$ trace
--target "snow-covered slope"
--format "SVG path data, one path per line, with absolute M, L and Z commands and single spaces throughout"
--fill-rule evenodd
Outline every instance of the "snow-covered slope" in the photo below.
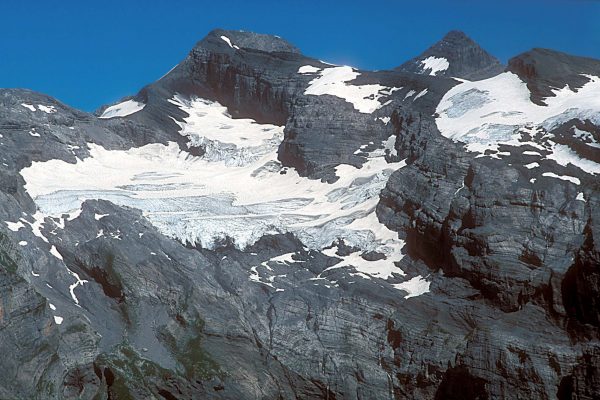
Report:
M 189 115 L 181 125 L 181 134 L 190 137 L 190 145 L 205 145 L 206 153 L 200 158 L 181 151 L 176 142 L 167 145 L 153 144 L 124 151 L 110 151 L 90 143 L 90 157 L 72 164 L 59 160 L 35 163 L 21 172 L 26 182 L 25 188 L 44 215 L 58 217 L 63 214 L 76 212 L 86 199 L 106 199 L 116 204 L 141 209 L 149 220 L 166 235 L 210 249 L 220 240 L 231 237 L 238 248 L 244 249 L 266 234 L 293 232 L 308 248 L 322 250 L 341 240 L 366 252 L 376 251 L 385 255 L 383 259 L 367 261 L 356 252 L 333 267 L 352 266 L 366 275 L 385 278 L 404 273 L 393 264 L 401 259 L 403 243 L 396 234 L 379 223 L 374 211 L 380 192 L 392 172 L 403 166 L 402 162 L 388 164 L 384 158 L 384 143 L 368 155 L 368 162 L 360 169 L 347 165 L 337 166 L 336 173 L 340 178 L 333 185 L 301 177 L 293 169 L 283 168 L 277 159 L 277 151 L 283 136 L 283 127 L 256 123 L 249 119 L 233 119 L 226 113 L 226 108 L 215 102 L 197 98 L 189 100 L 177 96 L 170 100 Z
M 145 104 L 138 102 L 134 100 L 128 100 L 123 102 L 113 105 L 105 109 L 99 118 L 105 119 L 119 117 L 124 117 L 135 113 L 141 110 L 145 107 Z
M 588 76 L 589 82 L 575 92 L 567 86 L 553 90 L 553 96 L 545 99 L 547 105 L 539 105 L 532 102 L 530 92 L 526 83 L 510 71 L 489 79 L 474 82 L 464 81 L 447 92 L 437 107 L 437 125 L 442 135 L 465 144 L 466 149 L 496 158 L 503 155 L 499 150 L 499 146 L 530 146 L 542 152 L 540 159 L 551 159 L 564 166 L 571 164 L 589 173 L 596 174 L 600 173 L 600 164 L 582 157 L 566 145 L 557 143 L 550 131 L 571 119 L 587 120 L 600 125 L 600 77 Z
M 391 95 L 394 91 L 401 89 L 394 87 L 388 87 L 377 84 L 355 85 L 348 83 L 358 77 L 361 74 L 349 66 L 343 66 L 320 69 L 306 65 L 299 68 L 298 72 L 302 74 L 314 74 L 319 75 L 311 81 L 309 86 L 304 93 L 308 95 L 332 95 L 343 99 L 350 103 L 352 103 L 355 109 L 362 113 L 371 113 L 380 108 L 385 104 L 380 101 L 380 98 Z

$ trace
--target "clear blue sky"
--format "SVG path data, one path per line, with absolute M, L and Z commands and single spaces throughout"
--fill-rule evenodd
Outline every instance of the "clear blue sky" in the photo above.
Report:
M 157 79 L 182 59 L 198 40 L 213 28 L 240 29 L 280 35 L 296 45 L 306 54 L 317 58 L 367 69 L 391 68 L 418 54 L 453 29 L 463 30 L 489 51 L 505 62 L 510 57 L 533 47 L 545 47 L 600 59 L 600 0 L 466 0 L 390 1 L 369 0 L 357 1 L 247 1 L 229 0 L 222 1 L 154 0 L 48 1 L 28 0 L 17 2 L 2 0 L 0 6 L 0 87 L 23 87 L 46 93 L 70 105 L 88 111 L 136 92 L 144 85 Z

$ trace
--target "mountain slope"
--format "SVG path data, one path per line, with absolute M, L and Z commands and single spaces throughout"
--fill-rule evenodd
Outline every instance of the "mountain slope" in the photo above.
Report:
M 559 82 L 542 67 L 529 81 L 514 70 L 503 72 L 497 61 L 460 33 L 453 32 L 421 57 L 448 57 L 448 69 L 417 68 L 414 59 L 404 70 L 372 72 L 328 64 L 301 54 L 296 47 L 277 37 L 238 31 L 213 30 L 168 74 L 120 103 L 101 108 L 96 116 L 76 111 L 44 95 L 18 90 L 0 90 L 0 145 L 3 149 L 0 182 L 0 340 L 7 354 L 15 354 L 0 374 L 0 397 L 49 399 L 180 398 L 561 398 L 597 396 L 599 334 L 598 311 L 598 182 L 599 104 L 594 94 L 599 80 L 585 59 L 550 53 L 539 62 L 567 64 L 569 71 L 591 75 L 574 87 L 562 83 L 539 105 L 529 84 Z M 447 46 L 461 51 L 452 59 Z
M 545 98 L 556 96 L 556 89 L 561 89 L 568 85 L 571 90 L 576 91 L 590 81 L 592 76 L 598 76 L 600 72 L 600 61 L 592 59 L 574 56 L 552 50 L 536 48 L 510 59 L 507 70 L 516 74 L 526 83 L 531 93 L 531 100 L 538 105 L 545 105 Z
M 451 31 L 443 38 L 417 57 L 407 62 L 396 68 L 396 70 L 420 74 L 461 78 L 471 80 L 478 80 L 491 77 L 501 72 L 504 68 L 498 60 L 483 49 L 463 32 L 457 31 Z

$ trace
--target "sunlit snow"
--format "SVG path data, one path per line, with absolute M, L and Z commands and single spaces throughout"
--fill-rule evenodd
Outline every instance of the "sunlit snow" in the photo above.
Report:
M 26 226 L 20 221 L 15 222 L 5 221 L 5 222 L 7 225 L 8 229 L 15 232 L 24 227 Z
M 600 77 L 585 75 L 590 81 L 575 92 L 568 87 L 553 90 L 555 96 L 546 98 L 544 107 L 530 101 L 530 92 L 525 83 L 516 75 L 508 71 L 492 78 L 473 82 L 464 80 L 445 94 L 437 107 L 437 126 L 443 135 L 456 141 L 465 143 L 467 150 L 483 154 L 488 150 L 496 151 L 501 144 L 516 146 L 528 145 L 551 153 L 545 157 L 565 166 L 571 163 L 589 173 L 596 174 L 600 173 L 600 164 L 580 157 L 567 146 L 558 144 L 548 138 L 544 146 L 528 138 L 543 129 L 548 130 L 574 118 L 587 119 L 600 124 Z M 537 152 L 526 151 L 526 155 L 541 155 Z
M 89 143 L 90 156 L 73 164 L 58 160 L 36 162 L 21 171 L 26 183 L 25 188 L 35 201 L 42 215 L 58 216 L 79 210 L 85 199 L 106 199 L 118 205 L 138 208 L 164 234 L 184 242 L 196 243 L 206 248 L 213 248 L 218 240 L 229 236 L 238 248 L 244 249 L 266 234 L 293 232 L 309 249 L 322 250 L 341 238 L 347 245 L 357 247 L 364 251 L 377 251 L 387 256 L 386 260 L 368 261 L 360 257 L 342 260 L 339 266 L 353 266 L 360 272 L 374 277 L 387 278 L 394 274 L 403 275 L 403 271 L 392 263 L 401 259 L 404 242 L 377 220 L 375 212 L 380 192 L 393 171 L 404 166 L 405 162 L 389 163 L 385 162 L 385 142 L 376 150 L 367 155 L 368 161 L 360 168 L 343 164 L 336 167 L 337 181 L 332 184 L 300 177 L 293 168 L 283 170 L 277 159 L 277 151 L 283 137 L 283 127 L 258 123 L 248 119 L 232 119 L 221 104 L 200 99 L 186 100 L 178 96 L 171 101 L 190 115 L 181 125 L 181 134 L 190 137 L 192 144 L 208 146 L 207 154 L 199 158 L 182 151 L 176 143 L 148 145 L 123 151 L 111 150 Z M 76 279 L 74 287 L 85 282 L 69 270 Z
M 305 90 L 304 94 L 309 95 L 332 95 L 343 99 L 353 105 L 355 109 L 362 113 L 371 113 L 383 106 L 379 99 L 388 95 L 401 88 L 393 88 L 376 84 L 354 85 L 347 83 L 357 78 L 361 74 L 348 66 L 339 66 L 341 67 L 326 68 L 320 71 L 318 76 L 310 82 L 309 87 Z
M 427 94 L 428 90 L 429 89 L 424 89 L 418 93 L 414 98 L 413 101 L 417 100 L 418 99 Z
M 240 48 L 236 45 L 232 44 L 231 40 L 228 37 L 224 36 L 220 36 L 220 38 L 224 41 L 232 48 L 238 49 Z
M 299 66 L 298 73 L 303 74 L 311 74 L 319 72 L 322 69 L 309 65 L 305 65 L 300 67 Z
M 47 106 L 39 104 L 38 105 L 38 109 L 48 114 L 55 113 L 57 112 L 56 108 L 53 106 Z
M 130 115 L 135 113 L 141 110 L 145 107 L 145 104 L 132 100 L 128 100 L 123 102 L 109 107 L 105 109 L 105 110 L 99 118 L 105 119 L 118 117 L 122 117 Z
M 430 282 L 425 280 L 422 276 L 419 275 L 407 281 L 397 284 L 392 285 L 396 288 L 407 292 L 408 293 L 405 297 L 405 299 L 418 296 L 430 292 Z
M 577 185 L 580 185 L 580 179 L 571 176 L 559 175 L 556 174 L 551 172 L 546 172 L 542 174 L 542 176 L 554 178 L 572 182 L 573 183 Z
M 60 254 L 54 245 L 52 245 L 51 248 L 50 253 L 57 258 L 62 261 L 63 259 L 62 255 Z
M 446 71 L 449 67 L 449 61 L 445 58 L 441 58 L 433 56 L 430 56 L 420 61 L 423 73 L 427 73 L 430 75 L 434 76 L 441 72 Z

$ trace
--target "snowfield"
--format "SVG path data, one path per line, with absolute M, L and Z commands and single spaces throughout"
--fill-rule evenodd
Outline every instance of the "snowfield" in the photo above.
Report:
M 190 115 L 180 124 L 180 134 L 190 137 L 190 145 L 206 145 L 207 151 L 203 157 L 194 157 L 173 142 L 167 145 L 153 144 L 121 151 L 111 151 L 92 143 L 88 144 L 91 156 L 72 164 L 59 160 L 37 162 L 20 171 L 26 182 L 25 188 L 35 201 L 41 216 L 77 215 L 82 203 L 88 199 L 106 199 L 118 205 L 137 208 L 163 233 L 182 242 L 194 243 L 212 249 L 217 241 L 227 237 L 233 239 L 237 248 L 244 249 L 264 235 L 289 232 L 293 233 L 310 249 L 323 251 L 339 239 L 364 251 L 375 251 L 385 254 L 386 260 L 366 261 L 357 252 L 345 257 L 332 268 L 353 267 L 365 277 L 387 278 L 404 276 L 404 272 L 392 262 L 401 260 L 404 242 L 392 231 L 379 222 L 375 213 L 380 193 L 392 172 L 405 165 L 404 161 L 388 164 L 384 158 L 387 141 L 381 144 L 381 149 L 372 152 L 361 169 L 346 164 L 338 166 L 335 173 L 341 178 L 332 184 L 300 177 L 294 169 L 283 168 L 277 159 L 277 151 L 283 137 L 283 127 L 258 123 L 249 119 L 232 119 L 225 108 L 218 103 L 200 99 L 184 99 L 176 95 L 171 101 Z M 421 290 L 411 289 L 409 293 L 426 292 L 422 283 Z M 16 230 L 21 225 L 11 225 Z
M 486 151 L 498 152 L 499 145 L 523 146 L 528 145 L 548 153 L 544 157 L 539 153 L 541 159 L 551 159 L 564 166 L 572 164 L 589 173 L 600 174 L 600 164 L 581 157 L 567 146 L 556 143 L 549 137 L 544 137 L 542 142 L 531 137 L 540 137 L 553 128 L 574 118 L 587 119 L 600 125 L 600 77 L 585 75 L 590 81 L 575 92 L 568 87 L 553 90 L 554 96 L 545 99 L 546 106 L 537 105 L 530 100 L 530 92 L 526 84 L 516 75 L 510 72 L 505 72 L 492 78 L 474 82 L 463 80 L 444 95 L 436 110 L 439 117 L 435 120 L 442 135 L 455 141 L 465 143 L 466 150 L 479 153 L 483 156 Z M 498 154 L 487 155 L 498 158 Z M 583 141 L 585 134 L 579 134 Z
M 321 70 L 308 65 L 299 68 L 298 72 L 304 74 L 314 74 L 318 73 L 318 76 L 310 82 L 304 94 L 309 95 L 332 95 L 343 99 L 352 104 L 355 109 L 360 112 L 369 114 L 385 105 L 379 101 L 382 98 L 390 95 L 395 91 L 401 88 L 383 86 L 378 84 L 354 85 L 347 83 L 357 78 L 361 74 L 348 66 L 343 66 L 327 68 Z

